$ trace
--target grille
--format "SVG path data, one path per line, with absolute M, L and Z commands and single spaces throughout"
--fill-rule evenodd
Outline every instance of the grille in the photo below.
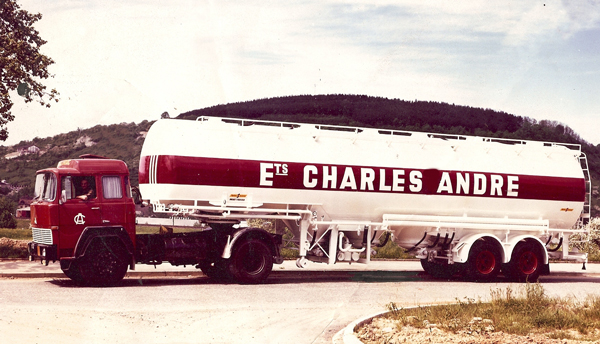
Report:
M 50 229 L 32 228 L 32 231 L 33 241 L 40 244 L 51 245 L 53 244 L 52 232 Z

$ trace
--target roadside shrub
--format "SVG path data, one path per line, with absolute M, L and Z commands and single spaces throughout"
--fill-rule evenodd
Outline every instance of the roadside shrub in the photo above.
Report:
M 17 227 L 17 221 L 14 215 L 16 211 L 16 204 L 4 197 L 0 197 L 0 228 L 9 228 L 13 229 Z

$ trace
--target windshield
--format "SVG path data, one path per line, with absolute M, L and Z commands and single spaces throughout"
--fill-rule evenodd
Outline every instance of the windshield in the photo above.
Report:
M 39 200 L 52 201 L 56 198 L 57 184 L 57 180 L 55 175 L 51 173 L 47 172 L 48 173 L 41 173 L 36 175 L 36 180 L 34 192 L 34 199 Z

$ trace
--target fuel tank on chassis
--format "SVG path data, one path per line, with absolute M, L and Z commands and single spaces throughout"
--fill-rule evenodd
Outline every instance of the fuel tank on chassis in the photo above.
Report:
M 548 220 L 551 228 L 570 229 L 581 215 L 585 198 L 585 179 L 579 160 L 581 154 L 579 146 L 527 141 L 517 141 L 373 129 L 333 127 L 310 124 L 268 123 L 215 118 L 202 118 L 196 121 L 182 120 L 161 120 L 155 123 L 148 133 L 141 153 L 139 177 L 143 198 L 166 204 L 230 206 L 301 209 L 317 211 L 318 220 L 382 222 L 384 214 L 394 214 Z M 407 248 L 422 238 L 423 228 L 393 227 L 398 243 Z

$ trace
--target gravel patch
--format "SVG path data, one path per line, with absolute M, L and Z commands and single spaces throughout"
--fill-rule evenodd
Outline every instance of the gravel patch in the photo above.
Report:
M 542 334 L 530 334 L 526 336 L 522 336 L 500 332 L 493 332 L 493 325 L 485 322 L 485 319 L 474 319 L 476 325 L 456 333 L 448 332 L 441 329 L 437 328 L 436 324 L 427 324 L 425 328 L 417 328 L 410 326 L 406 326 L 400 329 L 397 321 L 383 317 L 375 318 L 369 323 L 361 327 L 355 334 L 364 344 L 382 344 L 409 343 L 414 344 L 459 343 L 463 344 L 470 343 L 495 344 L 520 344 L 529 343 L 552 344 L 595 343 L 600 343 L 600 341 L 591 342 L 566 339 L 551 339 Z

